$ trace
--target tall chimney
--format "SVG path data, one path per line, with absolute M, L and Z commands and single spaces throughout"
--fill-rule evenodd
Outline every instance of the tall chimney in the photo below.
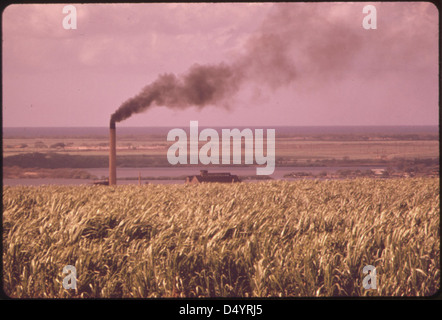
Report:
M 110 146 L 109 151 L 110 149 L 109 160 L 109 185 L 116 185 L 116 129 L 115 122 L 111 120 L 110 123 Z

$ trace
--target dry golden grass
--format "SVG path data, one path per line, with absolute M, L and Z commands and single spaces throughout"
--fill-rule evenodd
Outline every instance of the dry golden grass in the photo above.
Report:
M 97 186 L 3 187 L 3 280 L 5 292 L 12 297 L 265 297 L 312 296 L 428 296 L 436 293 L 440 285 L 440 200 L 439 179 L 396 179 L 382 180 L 359 179 L 343 181 L 309 181 L 198 185 Z M 367 291 L 362 286 L 362 268 L 368 264 L 376 266 L 378 290 Z M 62 289 L 64 265 L 75 265 L 78 281 L 76 290 Z

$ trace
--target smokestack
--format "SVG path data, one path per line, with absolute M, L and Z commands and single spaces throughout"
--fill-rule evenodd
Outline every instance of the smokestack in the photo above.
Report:
M 116 122 L 111 119 L 110 124 L 110 133 L 109 164 L 109 185 L 116 185 L 116 128 L 115 123 Z

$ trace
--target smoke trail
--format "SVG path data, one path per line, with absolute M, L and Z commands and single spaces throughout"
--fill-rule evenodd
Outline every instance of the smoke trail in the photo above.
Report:
M 201 108 L 210 104 L 215 104 L 221 101 L 226 97 L 234 94 L 238 90 L 241 79 L 241 75 L 233 68 L 223 63 L 216 65 L 200 65 L 196 64 L 191 67 L 187 73 L 179 77 L 174 74 L 162 74 L 152 83 L 147 86 L 137 95 L 124 102 L 116 112 L 111 117 L 111 122 L 118 122 L 128 118 L 135 113 L 139 113 L 144 111 L 154 104 L 174 108 L 184 108 L 194 106 Z
M 254 81 L 268 86 L 273 89 L 289 83 L 295 78 L 295 71 L 293 63 L 289 57 L 285 40 L 275 33 L 262 33 L 251 38 L 246 45 L 246 53 L 228 64 L 224 63 L 213 65 L 203 65 L 195 64 L 184 74 L 179 76 L 170 73 L 159 75 L 156 80 L 142 89 L 140 93 L 124 102 L 111 117 L 111 123 L 119 122 L 130 117 L 133 113 L 140 113 L 155 105 L 181 109 L 193 106 L 200 108 L 210 105 L 228 105 L 228 101 L 237 93 L 245 81 Z
M 280 3 L 274 5 L 258 30 L 245 44 L 244 53 L 232 61 L 213 65 L 194 65 L 183 75 L 162 74 L 152 83 L 148 85 L 137 95 L 125 101 L 111 117 L 112 121 L 118 122 L 128 118 L 133 114 L 142 112 L 155 105 L 177 108 L 185 108 L 193 106 L 200 108 L 210 105 L 223 106 L 229 105 L 229 100 L 247 83 L 256 83 L 260 89 L 265 86 L 273 90 L 290 84 L 296 79 L 303 79 L 303 83 L 311 83 L 313 88 L 341 79 L 349 75 L 357 60 L 361 66 L 364 61 L 358 53 L 370 50 L 369 43 L 377 34 L 366 32 L 361 26 L 363 4 L 340 4 Z M 394 43 L 390 37 L 389 42 Z

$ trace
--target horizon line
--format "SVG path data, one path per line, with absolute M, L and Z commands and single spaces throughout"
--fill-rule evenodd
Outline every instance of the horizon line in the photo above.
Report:
M 229 127 L 299 127 L 361 127 L 420 127 L 439 126 L 439 124 L 391 124 L 393 125 L 385 124 L 374 125 L 366 124 L 361 124 L 359 125 L 229 125 Z M 2 126 L 3 129 L 24 128 L 87 128 L 108 128 L 108 125 L 104 125 L 102 126 Z M 175 127 L 179 125 L 165 125 L 161 126 L 155 125 L 149 126 L 117 126 L 120 128 L 166 128 Z M 214 128 L 227 127 L 223 125 L 215 125 L 217 126 L 209 125 L 198 126 L 201 127 L 216 127 Z

